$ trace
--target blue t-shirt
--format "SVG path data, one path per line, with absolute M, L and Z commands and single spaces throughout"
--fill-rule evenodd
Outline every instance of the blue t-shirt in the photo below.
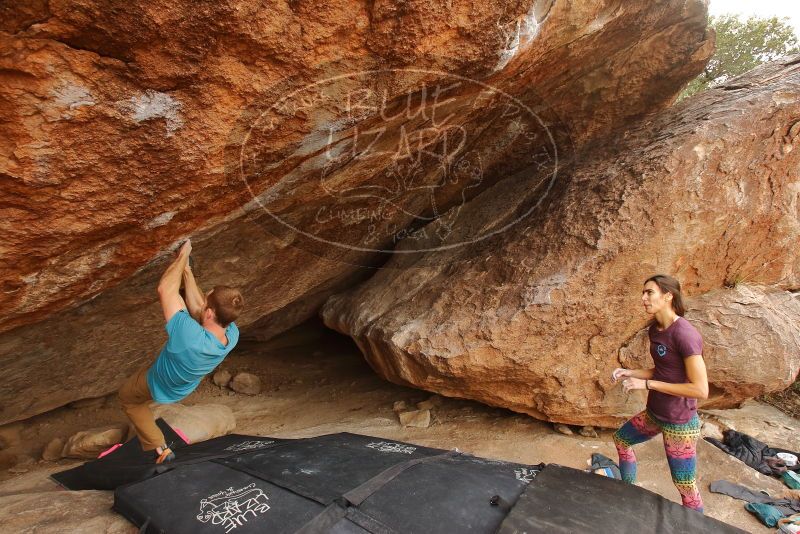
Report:
M 169 338 L 156 360 L 147 373 L 147 383 L 154 401 L 161 403 L 170 403 L 179 401 L 195 390 L 202 378 L 213 370 L 237 344 L 239 337 L 239 332 L 235 323 L 230 323 L 225 332 L 229 344 L 224 345 L 211 333 L 190 316 L 186 309 L 181 309 L 172 316 L 165 326 Z

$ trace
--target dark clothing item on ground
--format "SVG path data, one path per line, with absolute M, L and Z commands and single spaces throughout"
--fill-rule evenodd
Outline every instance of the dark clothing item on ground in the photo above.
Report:
M 778 522 L 779 531 L 776 532 L 791 534 L 795 534 L 800 532 L 800 514 L 794 514 L 794 515 L 780 519 Z
M 775 470 L 767 463 L 766 458 L 775 456 L 780 452 L 786 452 L 798 456 L 798 453 L 788 450 L 771 447 L 760 441 L 746 434 L 738 432 L 734 430 L 726 430 L 723 434 L 723 441 L 707 437 L 705 440 L 740 460 L 749 466 L 764 474 L 772 476 L 780 476 L 781 472 Z M 800 464 L 786 469 L 796 471 L 800 471 Z
M 793 490 L 800 490 L 800 476 L 797 472 L 787 471 L 782 474 L 782 478 L 784 482 L 787 486 Z
M 591 457 L 591 465 L 589 469 L 592 473 L 599 469 L 605 469 L 611 472 L 612 477 L 618 480 L 622 480 L 620 470 L 616 463 L 612 460 L 604 455 L 599 453 L 593 453 Z
M 709 490 L 714 493 L 724 494 L 734 498 L 752 503 L 770 504 L 776 508 L 784 515 L 791 515 L 800 512 L 800 501 L 778 498 L 774 498 L 765 493 L 756 491 L 743 486 L 722 480 L 711 482 Z
M 777 508 L 769 504 L 757 503 L 748 503 L 744 508 L 754 514 L 768 527 L 776 527 L 778 520 L 782 519 L 785 514 L 781 513 Z
M 765 457 L 764 460 L 771 469 L 773 473 L 778 474 L 782 474 L 787 471 L 787 467 L 785 463 L 782 459 L 775 457 Z

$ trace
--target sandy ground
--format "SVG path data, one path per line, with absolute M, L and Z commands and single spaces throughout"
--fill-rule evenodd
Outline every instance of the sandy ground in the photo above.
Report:
M 431 397 L 429 393 L 390 384 L 375 376 L 349 339 L 312 327 L 301 327 L 270 343 L 243 342 L 220 368 L 256 373 L 263 381 L 264 392 L 252 398 L 221 389 L 206 380 L 183 404 L 216 403 L 230 406 L 237 418 L 236 433 L 287 438 L 305 437 L 344 431 L 446 449 L 456 448 L 474 455 L 529 464 L 544 462 L 584 468 L 593 451 L 617 459 L 609 430 L 600 430 L 598 438 L 562 435 L 553 431 L 552 425 L 519 414 L 466 400 L 446 399 L 433 412 L 432 426 L 423 429 L 402 427 L 392 409 L 395 401 L 404 400 L 410 405 Z M 86 406 L 60 409 L 17 424 L 0 427 L 0 439 L 5 457 L 17 456 L 17 466 L 0 471 L 0 524 L 3 532 L 136 532 L 131 525 L 108 509 L 113 499 L 111 492 L 65 492 L 47 478 L 49 474 L 81 463 L 75 460 L 40 461 L 43 446 L 54 437 L 66 438 L 75 431 L 125 421 L 113 396 Z M 744 502 L 707 492 L 709 482 L 724 479 L 772 493 L 785 487 L 777 480 L 762 475 L 703 441 L 699 447 L 699 479 L 707 514 L 751 532 L 772 532 L 744 510 Z M 796 448 L 800 422 L 766 405 L 753 403 L 747 410 L 718 411 L 708 416 L 723 420 L 776 446 Z M 638 447 L 640 485 L 678 503 L 678 494 L 671 482 L 660 437 Z

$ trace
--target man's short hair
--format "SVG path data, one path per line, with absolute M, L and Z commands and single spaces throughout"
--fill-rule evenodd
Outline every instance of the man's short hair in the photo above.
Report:
M 214 311 L 217 323 L 224 328 L 239 317 L 244 305 L 243 298 L 239 290 L 228 286 L 215 286 L 207 298 L 207 306 Z

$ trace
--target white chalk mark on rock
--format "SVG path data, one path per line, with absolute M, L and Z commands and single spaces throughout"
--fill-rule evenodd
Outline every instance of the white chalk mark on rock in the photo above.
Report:
M 54 99 L 56 104 L 61 107 L 68 108 L 70 111 L 83 106 L 92 106 L 96 103 L 91 93 L 87 88 L 80 85 L 72 84 L 67 83 L 51 91 L 51 95 Z
M 175 216 L 175 212 L 166 212 L 157 216 L 149 221 L 145 223 L 145 228 L 150 229 L 165 225 Z
M 547 305 L 551 304 L 551 292 L 555 289 L 563 287 L 567 280 L 567 273 L 557 273 L 543 279 L 529 283 L 523 295 L 525 306 L 540 305 Z
M 152 119 L 163 118 L 166 120 L 166 124 L 167 136 L 171 136 L 175 131 L 183 126 L 184 122 L 180 112 L 182 107 L 180 102 L 168 94 L 151 90 L 147 90 L 142 95 L 131 97 L 128 107 L 130 108 L 131 118 L 138 123 Z
M 534 6 L 532 6 L 528 13 L 519 17 L 504 25 L 498 23 L 498 27 L 505 37 L 505 48 L 501 51 L 499 60 L 494 70 L 498 71 L 502 69 L 537 36 L 541 24 L 537 20 Z

